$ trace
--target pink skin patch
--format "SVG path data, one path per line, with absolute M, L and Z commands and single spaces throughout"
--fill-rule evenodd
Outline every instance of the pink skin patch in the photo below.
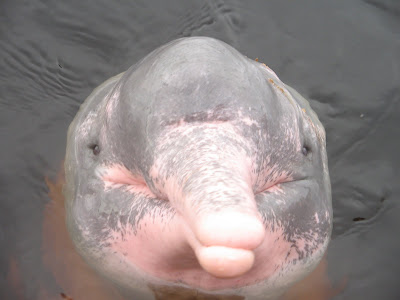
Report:
M 155 197 L 151 190 L 147 186 L 143 178 L 133 174 L 123 166 L 117 164 L 113 164 L 113 165 L 105 167 L 98 167 L 97 170 L 98 175 L 103 179 L 104 185 L 106 189 L 110 189 L 123 186 L 126 186 L 130 192 L 143 193 L 150 197 Z
M 283 229 L 278 227 L 274 232 L 267 232 L 263 241 L 253 252 L 254 262 L 249 270 L 242 275 L 232 278 L 216 278 L 201 267 L 195 254 L 185 237 L 184 231 L 188 227 L 178 215 L 167 224 L 160 223 L 151 218 L 146 218 L 141 221 L 141 231 L 136 235 L 127 230 L 123 239 L 119 232 L 114 232 L 113 238 L 109 241 L 113 250 L 124 254 L 124 258 L 128 264 L 133 264 L 150 275 L 172 282 L 181 282 L 187 285 L 207 290 L 214 290 L 243 287 L 269 278 L 278 273 L 293 260 L 298 258 L 297 252 L 292 248 L 292 244 L 282 238 L 284 233 Z M 308 241 L 297 240 L 297 246 L 301 248 L 306 245 Z M 230 260 L 225 251 L 221 249 L 220 255 L 224 259 Z M 235 258 L 231 258 L 232 268 L 235 268 Z

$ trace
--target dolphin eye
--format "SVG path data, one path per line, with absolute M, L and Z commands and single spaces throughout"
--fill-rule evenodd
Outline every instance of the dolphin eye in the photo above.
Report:
M 309 146 L 305 145 L 303 145 L 302 150 L 303 155 L 306 156 L 308 155 L 310 151 L 311 151 Z
M 100 152 L 100 148 L 97 144 L 93 144 L 88 147 L 93 151 L 93 153 L 96 157 Z

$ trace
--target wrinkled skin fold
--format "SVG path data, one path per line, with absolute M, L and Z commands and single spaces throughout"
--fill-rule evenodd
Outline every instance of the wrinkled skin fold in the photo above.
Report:
M 211 38 L 193 37 L 173 41 L 155 50 L 125 72 L 110 79 L 94 90 L 82 105 L 69 129 L 65 165 L 66 178 L 65 193 L 68 230 L 79 252 L 92 267 L 130 293 L 145 292 L 156 285 L 188 288 L 211 294 L 236 295 L 252 299 L 273 299 L 310 272 L 323 256 L 330 238 L 332 223 L 331 193 L 326 151 L 325 130 L 306 100 L 293 89 L 281 82 L 274 72 L 265 65 L 247 58 L 225 43 Z

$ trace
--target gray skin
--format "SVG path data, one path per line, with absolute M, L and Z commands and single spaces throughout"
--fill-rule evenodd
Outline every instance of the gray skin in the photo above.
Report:
M 198 290 L 204 293 L 238 295 L 251 299 L 272 299 L 313 270 L 324 254 L 330 237 L 332 226 L 331 192 L 327 161 L 324 129 L 308 102 L 293 89 L 286 85 L 265 65 L 247 58 L 227 44 L 211 38 L 194 37 L 175 40 L 155 50 L 125 72 L 110 79 L 93 91 L 83 104 L 69 128 L 65 163 L 66 183 L 64 190 L 66 199 L 67 227 L 78 251 L 92 267 L 130 293 L 146 293 L 150 286 L 174 286 Z M 125 240 L 144 232 L 144 220 L 153 219 L 154 223 L 167 225 L 178 217 L 188 224 L 198 217 L 221 213 L 232 208 L 245 211 L 248 207 L 242 203 L 241 190 L 254 195 L 255 206 L 267 234 L 280 233 L 279 240 L 289 246 L 280 263 L 276 265 L 277 272 L 262 278 L 259 271 L 254 282 L 246 281 L 244 285 L 229 284 L 229 279 L 215 278 L 216 285 L 193 286 L 186 278 L 186 270 L 181 268 L 173 280 L 124 259 L 127 255 L 112 248 L 116 233 L 120 233 L 120 239 Z M 105 169 L 115 165 L 123 166 L 150 193 L 128 190 L 133 181 L 113 181 L 119 185 L 107 186 L 104 179 Z M 179 257 L 194 257 L 192 247 L 186 246 L 168 256 L 179 269 Z M 259 246 L 255 251 L 256 266 L 236 278 L 253 275 L 253 269 L 262 270 L 262 264 L 271 264 L 266 257 L 258 261 L 263 247 Z M 157 249 L 146 248 L 146 259 L 154 260 L 162 268 L 164 258 L 157 257 Z M 209 195 L 207 189 L 217 181 L 221 186 L 222 194 Z M 246 157 L 248 170 L 242 171 L 238 157 Z M 276 240 L 266 242 L 272 254 Z M 207 123 L 216 128 L 210 138 Z M 173 179 L 175 195 L 167 187 Z M 181 241 L 178 233 L 171 233 L 171 238 Z M 212 159 L 213 150 L 218 155 L 218 159 Z M 224 128 L 227 123 L 234 133 Z M 243 237 L 238 236 L 237 246 Z

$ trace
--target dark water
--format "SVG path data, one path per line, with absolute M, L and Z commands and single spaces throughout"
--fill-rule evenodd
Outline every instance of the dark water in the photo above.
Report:
M 15 299 L 17 294 L 23 299 L 36 299 L 40 286 L 55 290 L 60 289 L 52 274 L 43 265 L 41 252 L 43 209 L 49 201 L 44 176 L 54 178 L 63 160 L 67 127 L 83 101 L 95 87 L 108 78 L 123 71 L 159 45 L 182 36 L 205 35 L 223 40 L 251 58 L 257 58 L 272 68 L 280 78 L 308 98 L 326 128 L 334 211 L 334 232 L 328 255 L 329 276 L 334 280 L 347 277 L 347 287 L 336 299 L 375 299 L 400 300 L 400 76 L 400 0 L 340 1 L 152 1 L 21 1 L 1 0 L 0 5 L 0 280 L 0 299 Z M 20 281 L 18 292 L 6 279 L 11 261 L 18 265 Z

